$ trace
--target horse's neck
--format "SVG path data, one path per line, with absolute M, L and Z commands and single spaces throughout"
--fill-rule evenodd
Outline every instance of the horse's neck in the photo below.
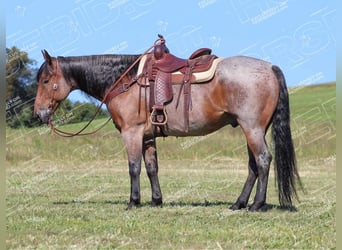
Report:
M 104 96 L 106 91 L 134 61 L 138 56 L 124 55 L 102 55 L 100 56 L 72 57 L 66 58 L 65 63 L 63 68 L 64 76 L 76 84 L 75 88 L 79 89 L 87 94 L 96 98 L 102 100 Z M 136 74 L 136 70 L 134 68 L 130 74 Z

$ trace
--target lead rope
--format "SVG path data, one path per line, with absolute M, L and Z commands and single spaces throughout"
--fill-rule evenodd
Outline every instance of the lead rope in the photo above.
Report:
M 77 132 L 74 133 L 70 132 L 63 131 L 55 127 L 54 126 L 50 118 L 48 122 L 48 123 L 52 131 L 56 134 L 63 137 L 68 137 L 81 136 L 94 134 L 104 127 L 113 118 L 109 117 L 107 121 L 98 128 L 92 132 L 82 133 L 93 121 L 99 113 L 102 106 L 107 100 L 107 98 L 123 78 L 123 77 L 127 75 L 130 70 L 140 61 L 142 57 L 149 53 L 151 49 L 153 49 L 156 45 L 158 41 L 164 42 L 164 38 L 160 35 L 158 35 L 159 37 L 152 46 L 151 46 L 132 63 L 129 68 L 127 68 L 125 72 L 117 79 L 109 90 L 106 94 L 101 102 L 101 103 L 97 108 L 91 120 L 81 129 Z M 127 85 L 130 86 L 137 81 L 139 77 L 134 77 L 131 82 Z M 127 88 L 126 91 L 128 90 Z

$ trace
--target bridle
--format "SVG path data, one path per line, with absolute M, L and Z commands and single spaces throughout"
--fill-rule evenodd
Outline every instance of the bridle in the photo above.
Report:
M 54 111 L 53 112 L 54 100 L 56 103 L 54 96 L 55 98 L 55 94 L 58 88 L 57 79 L 57 74 L 59 66 L 59 62 L 57 57 L 56 60 L 56 65 L 55 70 L 53 74 L 55 77 L 55 81 L 52 85 L 52 90 L 50 91 L 50 95 L 51 99 L 49 104 L 48 107 L 48 111 L 50 111 L 51 115 Z
M 94 120 L 99 113 L 104 103 L 108 103 L 111 99 L 124 92 L 128 91 L 131 86 L 138 81 L 138 79 L 142 77 L 142 75 L 135 76 L 129 83 L 124 83 L 120 86 L 116 87 L 120 82 L 129 72 L 142 58 L 142 57 L 151 52 L 151 51 L 156 45 L 160 41 L 164 40 L 163 36 L 159 35 L 158 34 L 158 38 L 153 45 L 149 47 L 146 51 L 137 58 L 113 84 L 111 88 L 107 92 L 101 102 L 98 106 L 94 114 L 90 120 L 83 128 L 78 131 L 73 133 L 60 130 L 54 126 L 51 119 L 49 117 L 48 123 L 52 131 L 58 135 L 64 137 L 69 137 L 89 135 L 94 134 L 108 124 L 108 122 L 113 118 L 109 117 L 106 122 L 102 124 L 99 128 L 91 132 L 82 133 Z M 56 82 L 52 86 L 52 92 L 51 99 L 48 110 L 51 110 L 51 114 L 54 112 L 53 107 L 55 101 L 54 99 L 54 95 L 58 89 L 57 78 L 57 74 L 59 66 L 59 61 L 57 56 L 56 61 L 55 73 L 54 71 Z

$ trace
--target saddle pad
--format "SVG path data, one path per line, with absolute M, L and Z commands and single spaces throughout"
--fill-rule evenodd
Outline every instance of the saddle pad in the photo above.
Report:
M 147 59 L 150 54 L 145 54 L 141 59 L 139 63 L 137 74 L 138 77 L 140 74 L 142 74 L 144 67 L 145 64 Z
M 216 70 L 218 63 L 224 59 L 223 57 L 215 58 L 210 68 L 206 71 L 205 71 L 193 73 L 192 72 L 191 83 L 199 83 L 208 81 L 212 79 L 216 71 Z M 180 79 L 178 78 L 184 75 L 179 71 L 175 71 L 177 72 L 172 73 L 173 79 Z M 178 83 L 180 82 L 176 82 L 174 83 Z M 180 83 L 182 83 L 181 81 Z
M 193 73 L 191 79 L 191 83 L 199 83 L 208 81 L 213 78 L 214 74 L 215 74 L 218 63 L 224 59 L 223 57 L 219 57 L 215 59 L 214 60 L 211 67 L 206 71 L 201 72 Z M 139 63 L 137 74 L 138 75 L 139 75 L 143 72 L 144 68 L 144 66 L 149 55 L 149 54 L 143 56 Z M 184 74 L 183 74 L 179 71 L 175 71 L 177 72 L 172 73 L 172 79 L 183 79 Z M 172 83 L 177 84 L 178 84 L 182 83 L 182 80 L 178 81 Z

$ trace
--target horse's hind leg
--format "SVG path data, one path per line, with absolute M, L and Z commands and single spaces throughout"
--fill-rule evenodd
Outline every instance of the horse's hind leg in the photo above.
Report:
M 258 178 L 256 192 L 253 203 L 248 210 L 255 211 L 261 208 L 265 204 L 266 200 L 266 196 L 268 180 L 270 165 L 272 157 L 267 147 L 265 139 L 265 130 L 261 129 L 244 129 L 243 125 L 240 124 L 244 130 L 247 140 L 249 151 L 250 158 L 249 173 L 246 183 L 243 190 L 238 200 L 239 201 L 240 197 L 242 202 L 246 204 L 256 178 Z M 252 157 L 252 156 L 254 156 L 254 163 Z
M 241 193 L 237 200 L 230 208 L 230 209 L 235 210 L 247 207 L 248 201 L 252 190 L 258 175 L 258 172 L 257 167 L 254 156 L 249 147 L 247 145 L 249 157 L 248 170 L 248 176 Z
M 248 136 L 247 142 L 254 156 L 257 167 L 258 175 L 258 179 L 257 183 L 256 192 L 253 203 L 248 210 L 252 211 L 256 211 L 264 205 L 266 201 L 266 196 L 267 190 L 268 180 L 270 165 L 272 157 L 267 147 L 265 139 L 265 131 L 251 131 Z
M 150 139 L 145 139 L 143 143 L 143 155 L 145 163 L 147 173 L 150 181 L 152 193 L 152 201 L 151 206 L 161 206 L 162 204 L 162 195 L 159 182 L 158 175 L 158 163 L 156 147 L 156 142 L 154 138 Z

